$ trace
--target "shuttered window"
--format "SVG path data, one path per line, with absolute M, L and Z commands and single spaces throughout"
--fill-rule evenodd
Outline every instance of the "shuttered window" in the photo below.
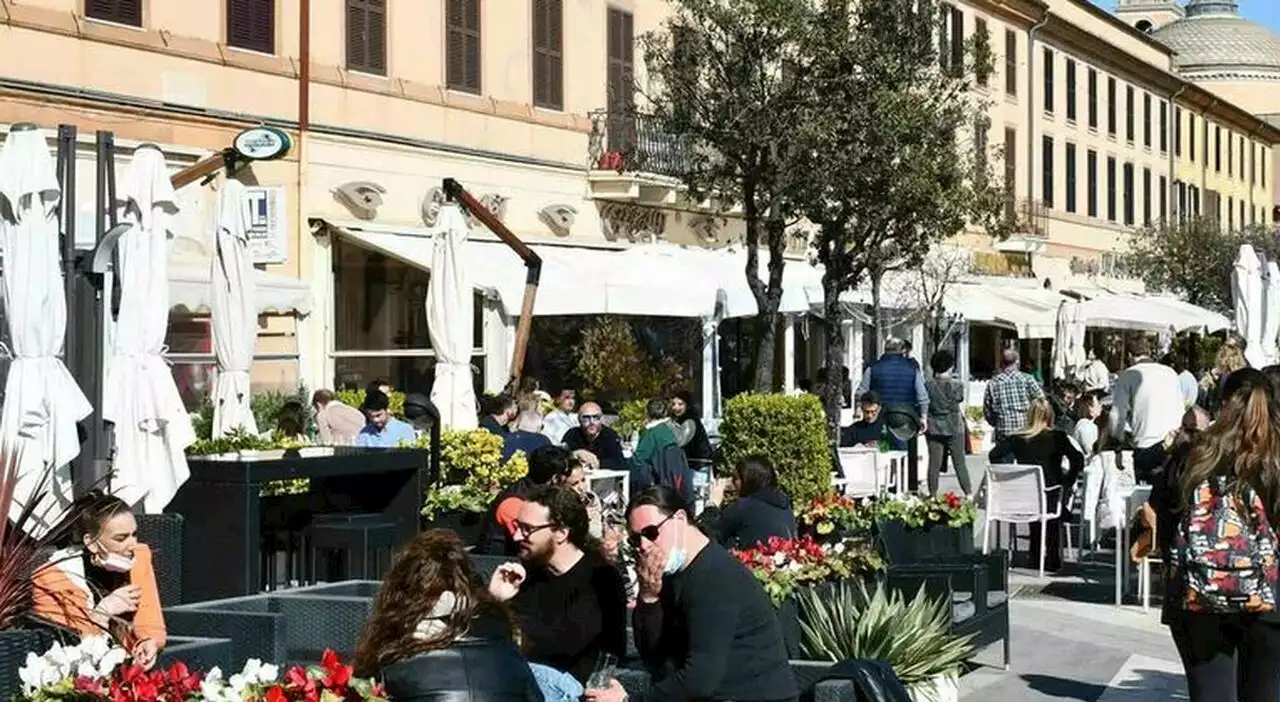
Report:
M 608 11 L 607 34 L 607 98 L 610 111 L 624 112 L 629 110 L 634 100 L 633 78 L 634 72 L 634 31 L 632 14 L 611 7 Z
M 138 27 L 142 27 L 142 0 L 85 0 L 85 15 L 90 18 Z
M 275 0 L 227 0 L 227 45 L 235 47 L 270 54 L 275 53 L 274 41 L 275 33 Z
M 533 98 L 535 106 L 557 110 L 563 110 L 563 27 L 562 0 L 533 0 Z
M 386 75 L 386 0 L 346 0 L 346 69 L 377 75 Z
M 446 84 L 449 89 L 477 94 L 482 93 L 481 62 L 481 41 L 480 10 L 481 0 L 447 0 L 446 27 L 446 45 L 447 51 Z

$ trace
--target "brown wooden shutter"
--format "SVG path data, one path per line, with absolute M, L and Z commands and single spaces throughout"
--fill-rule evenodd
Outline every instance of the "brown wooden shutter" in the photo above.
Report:
M 480 0 L 448 0 L 446 16 L 446 86 L 450 89 L 478 94 L 482 93 L 481 66 Z
M 377 75 L 386 75 L 386 0 L 347 0 L 346 13 L 346 64 L 348 69 Z
M 227 0 L 227 45 L 270 54 L 274 54 L 275 21 L 274 14 L 275 0 Z
M 563 110 L 563 29 L 562 0 L 533 0 L 533 26 L 534 104 L 539 107 L 558 110 Z
M 142 27 L 142 13 L 141 0 L 85 0 L 85 13 L 86 17 L 138 27 Z
M 633 78 L 634 68 L 634 49 L 633 16 L 629 13 L 612 8 L 608 9 L 607 37 L 607 98 L 610 111 L 627 111 L 634 102 Z

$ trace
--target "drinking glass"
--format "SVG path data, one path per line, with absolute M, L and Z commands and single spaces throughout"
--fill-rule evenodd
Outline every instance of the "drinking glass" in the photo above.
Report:
M 614 675 L 617 663 L 616 657 L 612 654 L 606 652 L 602 652 L 598 655 L 595 667 L 586 684 L 586 689 L 603 689 L 607 688 Z

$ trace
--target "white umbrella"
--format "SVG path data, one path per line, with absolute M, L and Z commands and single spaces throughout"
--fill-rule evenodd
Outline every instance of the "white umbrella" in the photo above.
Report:
M 441 211 L 433 235 L 434 243 L 426 308 L 429 334 L 435 354 L 435 378 L 431 392 L 431 400 L 439 411 L 442 426 L 455 429 L 473 429 L 477 427 L 477 413 L 470 359 L 473 348 L 474 320 L 474 292 L 468 278 L 465 262 L 465 250 L 469 229 L 466 219 L 455 205 L 446 205 Z
M 1087 362 L 1087 354 L 1085 348 L 1086 324 L 1086 317 L 1081 303 L 1073 301 L 1069 331 L 1070 344 L 1069 349 L 1068 366 L 1081 370 Z
M 1245 244 L 1240 247 L 1232 275 L 1235 318 L 1237 331 L 1246 341 L 1246 358 L 1253 367 L 1263 367 L 1266 362 L 1262 352 L 1263 295 L 1261 273 L 1261 263 L 1252 246 Z
M 1053 344 L 1053 356 L 1052 371 L 1054 379 L 1064 379 L 1070 377 L 1072 369 L 1071 347 L 1073 342 L 1071 325 L 1074 314 L 1073 312 L 1074 302 L 1064 299 L 1059 305 L 1056 317 Z
M 212 319 L 213 342 L 218 368 L 214 392 L 213 437 L 221 437 L 238 428 L 256 434 L 258 430 L 251 408 L 250 375 L 256 339 L 256 317 L 254 271 L 249 251 L 245 220 L 247 203 L 244 186 L 239 181 L 229 180 L 223 184 L 218 196 L 215 224 L 216 255 L 211 266 L 211 282 L 213 290 Z
M 34 508 L 34 527 L 40 531 L 53 526 L 44 520 L 56 518 L 71 501 L 72 483 L 69 464 L 81 451 L 76 423 L 90 414 L 93 409 L 61 359 L 64 349 L 67 312 L 61 265 L 56 208 L 61 194 L 45 137 L 36 129 L 11 129 L 0 151 L 0 245 L 3 258 L 2 295 L 10 329 L 13 359 L 6 382 L 4 403 L 0 413 L 0 442 L 19 455 L 19 480 L 9 513 L 15 516 L 32 496 L 48 464 L 56 468 L 45 503 Z
M 142 503 L 147 513 L 160 512 L 190 475 L 183 450 L 196 439 L 163 353 L 169 310 L 169 290 L 167 276 L 167 239 L 173 215 L 177 212 L 176 196 L 165 169 L 163 154 L 155 147 L 138 148 L 122 182 L 121 221 L 132 226 L 118 241 L 120 269 L 117 276 L 122 294 L 112 357 L 107 369 L 104 397 L 104 417 L 115 424 L 114 492 L 130 504 Z
M 1277 363 L 1280 359 L 1280 350 L 1277 337 L 1280 336 L 1280 266 L 1274 260 L 1267 263 L 1264 281 L 1264 301 L 1265 305 L 1262 326 L 1262 346 L 1261 351 L 1266 359 L 1266 365 Z

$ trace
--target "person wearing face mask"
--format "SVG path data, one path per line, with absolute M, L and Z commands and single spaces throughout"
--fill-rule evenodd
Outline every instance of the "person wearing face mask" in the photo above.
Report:
M 76 500 L 70 514 L 72 546 L 55 552 L 47 563 L 34 573 L 34 610 L 37 615 L 87 636 L 108 633 L 130 652 L 135 663 L 150 670 L 167 638 L 149 547 L 137 542 L 137 524 L 129 506 L 118 498 L 94 491 Z
M 778 617 L 760 582 L 724 548 L 705 537 L 691 521 L 689 508 L 675 491 L 656 485 L 633 496 L 627 518 L 632 544 L 638 552 L 639 600 L 632 616 L 637 651 L 654 680 L 643 699 L 664 700 L 733 700 L 744 702 L 797 700 L 799 692 L 789 664 Z M 627 694 L 615 679 L 606 688 L 586 690 L 586 699 L 596 702 L 620 702 Z

